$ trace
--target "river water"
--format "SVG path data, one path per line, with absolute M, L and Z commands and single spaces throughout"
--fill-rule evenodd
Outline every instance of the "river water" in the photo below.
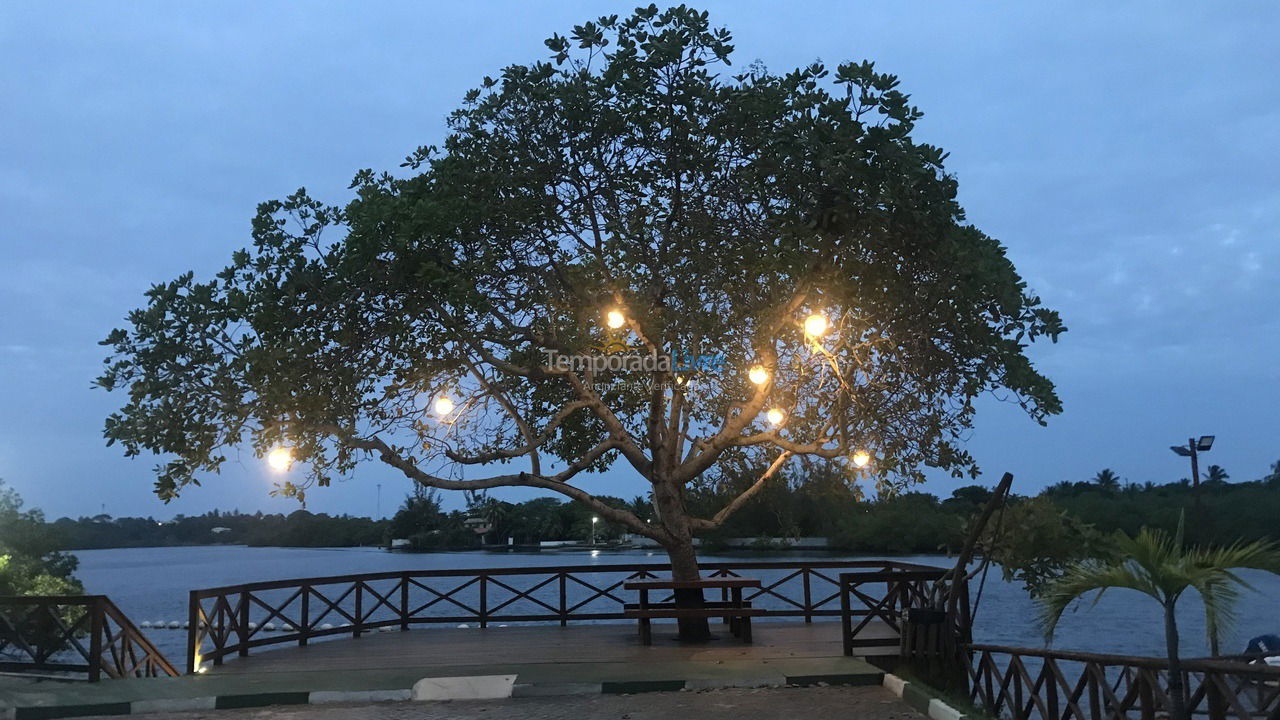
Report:
M 393 553 L 371 548 L 253 548 L 236 546 L 142 548 L 76 551 L 81 564 L 77 574 L 89 593 L 108 595 L 136 624 L 186 620 L 188 591 L 258 581 L 401 570 L 513 567 L 665 562 L 665 554 L 651 551 L 562 551 L 537 553 L 465 552 L 419 554 Z M 1098 604 L 1082 602 L 1064 616 L 1052 645 L 1057 648 L 1122 654 L 1161 656 L 1164 651 L 1161 610 L 1153 600 L 1131 591 L 1119 590 L 1107 593 Z M 1003 582 L 994 567 L 980 590 L 976 579 L 970 593 L 977 601 L 974 636 L 977 642 L 1042 648 L 1046 642 L 1036 623 L 1036 606 L 1018 584 Z M 1280 576 L 1245 571 L 1243 575 L 1257 591 L 1245 593 L 1238 606 L 1238 621 L 1225 635 L 1223 652 L 1242 652 L 1247 638 L 1266 633 L 1280 633 Z M 1202 609 L 1196 597 L 1188 596 L 1180 603 L 1179 616 L 1184 658 L 1207 655 Z M 797 561 L 884 557 L 789 553 L 779 554 L 739 553 L 730 555 L 702 555 L 703 561 Z M 182 661 L 186 634 L 183 630 L 145 630 L 176 665 Z M 893 559 L 949 568 L 954 562 L 942 556 L 918 555 Z

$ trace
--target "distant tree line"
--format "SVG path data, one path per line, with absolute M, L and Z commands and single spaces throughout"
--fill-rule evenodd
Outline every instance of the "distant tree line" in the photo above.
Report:
M 516 503 L 479 495 L 468 496 L 466 509 L 446 510 L 434 490 L 409 495 L 391 519 L 381 520 L 346 515 L 334 516 L 301 510 L 288 514 L 215 512 L 160 521 L 149 518 L 82 517 L 43 524 L 41 542 L 60 549 L 217 544 L 308 547 L 380 546 L 394 539 L 406 539 L 410 550 L 457 549 L 508 544 L 527 546 L 553 540 L 590 541 L 593 531 L 598 544 L 620 541 L 626 530 L 594 516 L 590 509 L 549 496 Z M 1265 478 L 1235 483 L 1221 467 L 1210 466 L 1198 488 L 1201 512 L 1191 515 L 1197 490 L 1188 479 L 1166 484 L 1126 482 L 1109 468 L 1086 480 L 1053 484 L 1034 497 L 1014 496 L 1004 523 L 1016 527 L 1017 547 L 1006 548 L 1011 553 L 1033 552 L 1047 561 L 1084 543 L 1083 533 L 1108 534 L 1118 529 L 1135 535 L 1142 526 L 1174 532 L 1181 512 L 1187 511 L 1187 535 L 1192 542 L 1218 544 L 1280 537 L 1280 461 Z M 702 539 L 712 549 L 736 537 L 828 537 L 833 548 L 866 553 L 949 552 L 961 546 L 968 522 L 990 496 L 990 489 L 975 485 L 960 488 L 944 499 L 918 491 L 877 498 L 865 498 L 862 486 L 837 473 L 802 470 L 770 485 L 715 533 Z M 715 507 L 725 494 L 735 494 L 734 478 L 721 478 L 690 490 L 690 508 Z M 648 497 L 601 499 L 647 520 L 655 520 Z
M 172 520 L 162 521 L 147 517 L 114 517 L 103 515 L 74 519 L 62 518 L 48 525 L 64 549 L 94 549 L 127 547 L 236 544 L 255 546 L 324 547 L 378 546 L 384 544 L 387 522 L 347 515 L 335 516 L 300 509 L 288 514 L 243 513 L 213 511 L 197 516 L 176 515 Z

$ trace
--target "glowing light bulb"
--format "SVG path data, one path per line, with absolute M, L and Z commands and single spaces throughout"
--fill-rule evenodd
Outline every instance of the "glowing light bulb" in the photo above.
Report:
M 815 338 L 823 336 L 829 328 L 828 320 L 822 315 L 814 313 L 808 316 L 804 322 L 804 330 L 806 335 L 810 337 Z
M 437 414 L 443 417 L 448 415 L 454 410 L 455 405 L 451 398 L 444 396 L 440 396 L 433 402 L 433 408 Z
M 608 311 L 606 315 L 606 325 L 612 329 L 617 329 L 622 327 L 626 321 L 625 315 L 619 310 L 614 309 Z
M 283 473 L 289 470 L 294 460 L 292 449 L 284 446 L 279 446 L 270 451 L 267 457 L 267 462 L 269 466 L 273 471 Z
M 777 426 L 783 422 L 785 418 L 785 412 L 778 408 L 772 408 L 767 413 L 767 419 L 772 425 Z
M 757 385 L 764 385 L 769 379 L 769 373 L 765 367 L 761 365 L 756 365 L 749 369 L 748 377 L 751 382 Z
M 858 468 L 864 468 L 871 462 L 871 455 L 865 451 L 856 451 L 852 458 L 853 464 Z

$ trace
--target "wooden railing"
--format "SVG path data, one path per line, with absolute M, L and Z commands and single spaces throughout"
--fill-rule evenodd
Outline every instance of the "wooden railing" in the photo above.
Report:
M 969 701 L 993 717 L 1017 720 L 1119 720 L 1127 717 L 1148 720 L 1169 716 L 1171 711 L 1167 661 L 1161 659 L 983 645 L 969 645 Z M 1275 720 L 1280 717 L 1280 668 L 1254 663 L 1216 659 L 1183 660 L 1184 686 L 1189 714 L 1217 720 Z
M 84 673 L 89 681 L 96 682 L 104 676 L 111 678 L 177 676 L 178 672 L 163 655 L 105 595 L 81 596 L 20 596 L 0 597 L 0 670 L 9 672 Z
M 951 570 L 921 566 L 900 565 L 880 572 L 856 572 L 839 574 L 838 585 L 842 611 L 842 633 L 844 654 L 927 656 L 939 653 L 943 647 L 957 647 L 955 642 L 943 642 L 953 637 L 962 642 L 969 641 L 970 612 L 967 585 L 960 586 L 957 607 L 958 617 L 948 617 L 944 614 L 937 623 L 906 622 L 909 613 L 935 607 L 941 603 L 940 593 L 946 587 L 943 581 Z M 877 622 L 889 633 L 867 633 L 867 629 Z
M 206 660 L 218 665 L 229 655 L 247 656 L 252 648 L 281 643 L 307 644 L 312 639 L 335 635 L 356 636 L 384 629 L 407 630 L 415 624 L 474 624 L 483 628 L 492 623 L 593 622 L 625 619 L 624 605 L 635 600 L 621 589 L 625 581 L 670 575 L 666 564 L 621 564 L 560 567 L 407 571 L 272 581 L 192 591 L 189 600 L 187 670 L 194 673 Z M 890 561 L 833 561 L 825 562 L 748 562 L 703 564 L 704 577 L 746 576 L 762 580 L 762 586 L 745 597 L 764 612 L 764 618 L 813 618 L 842 616 L 837 573 L 852 571 L 865 576 L 868 584 L 908 572 L 939 578 L 946 570 Z M 879 612 L 880 599 L 864 593 L 842 614 L 855 618 Z

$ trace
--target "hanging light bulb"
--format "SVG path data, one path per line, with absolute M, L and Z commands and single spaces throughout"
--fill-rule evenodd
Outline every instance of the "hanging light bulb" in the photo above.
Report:
M 804 322 L 804 330 L 806 335 L 811 338 L 817 338 L 825 335 L 829 327 L 827 319 L 821 314 L 816 313 L 808 316 Z
M 767 418 L 770 423 L 775 426 L 781 425 L 785 418 L 785 412 L 778 408 L 772 408 L 767 413 Z
M 871 457 L 869 453 L 859 449 L 852 457 L 853 464 L 858 468 L 864 468 L 870 463 Z
M 441 396 L 436 398 L 433 404 L 433 409 L 439 416 L 443 417 L 449 415 L 454 410 L 455 405 L 451 398 L 447 396 Z
M 284 446 L 277 446 L 268 453 L 267 460 L 268 465 L 274 471 L 280 473 L 287 472 L 290 468 L 294 460 L 292 449 Z
M 756 385 L 764 385 L 769 379 L 769 372 L 763 365 L 756 365 L 750 368 L 748 375 L 749 380 Z
M 626 317 L 619 309 L 610 309 L 606 315 L 606 325 L 612 329 L 619 329 L 626 323 Z

